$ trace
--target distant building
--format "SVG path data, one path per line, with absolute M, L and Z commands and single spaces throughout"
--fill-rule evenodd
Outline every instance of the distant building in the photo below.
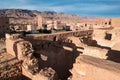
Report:
M 54 22 L 51 20 L 47 21 L 46 20 L 47 30 L 52 30 L 50 29 L 54 28 Z
M 7 17 L 0 17 L 0 38 L 3 37 L 5 37 L 5 33 L 6 33 L 10 32 L 9 23 L 9 18 Z
M 18 18 L 9 18 L 10 23 L 9 21 L 10 25 L 10 29 L 13 31 L 18 31 L 16 32 L 24 31 L 28 31 L 28 25 L 30 27 L 31 25 L 31 30 L 37 30 L 38 25 L 38 21 L 37 17 L 33 17 L 35 18 L 24 18 L 26 19 Z
M 13 31 L 21 32 L 22 31 L 28 31 L 37 30 L 36 27 L 37 29 L 37 25 L 35 24 L 28 23 L 24 24 L 20 23 L 22 24 L 10 24 L 10 30 Z
M 76 26 L 78 26 L 78 29 L 83 29 L 88 25 L 86 23 L 80 22 L 82 23 L 77 23 Z
M 47 28 L 48 30 L 53 29 L 59 30 L 63 30 L 63 29 L 66 25 L 66 24 L 61 22 L 61 21 L 54 20 L 50 20 L 46 22 L 47 26 Z
M 67 24 L 63 23 L 60 21 L 55 20 L 54 23 L 54 28 L 57 30 L 63 30 L 63 29 L 66 25 Z
M 42 29 L 43 20 L 42 16 L 38 15 L 37 17 L 38 25 L 37 29 Z
M 31 31 L 32 30 L 32 26 L 31 25 L 27 25 L 27 31 Z
M 69 30 L 75 31 L 76 30 L 75 26 L 77 26 L 73 23 L 68 23 L 70 24 L 66 24 L 68 30 L 69 27 L 71 29 Z

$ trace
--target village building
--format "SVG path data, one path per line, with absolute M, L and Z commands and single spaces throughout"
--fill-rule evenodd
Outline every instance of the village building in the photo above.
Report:
M 42 29 L 43 27 L 42 28 L 43 23 L 43 19 L 42 16 L 38 15 L 37 18 L 37 22 L 38 26 L 37 29 Z

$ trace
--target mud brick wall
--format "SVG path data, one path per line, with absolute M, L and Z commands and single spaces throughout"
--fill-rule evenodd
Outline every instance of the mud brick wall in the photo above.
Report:
M 83 31 L 72 31 L 59 33 L 49 34 L 41 34 L 43 35 L 39 34 L 31 34 L 25 35 L 27 36 L 23 39 L 27 40 L 25 39 L 31 39 L 44 40 L 56 41 L 60 39 L 67 39 L 65 38 L 73 36 L 76 37 L 84 37 L 85 36 L 92 37 L 93 30 L 83 30 L 85 31 L 81 30 Z
M 7 53 L 3 53 L 5 54 L 0 54 L 0 80 L 21 80 L 22 70 L 21 65 L 21 61 L 19 61 L 14 57 L 11 55 Z
M 73 68 L 71 71 L 72 75 L 72 78 L 68 80 L 119 80 L 120 78 L 120 64 L 106 60 L 104 60 L 97 58 L 89 56 L 81 55 L 83 56 L 79 56 L 76 60 L 76 63 L 74 63 Z

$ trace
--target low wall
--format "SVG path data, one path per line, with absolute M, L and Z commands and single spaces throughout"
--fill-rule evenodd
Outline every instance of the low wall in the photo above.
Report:
M 86 55 L 92 56 L 98 58 L 103 59 L 107 59 L 108 55 L 107 57 L 108 50 L 107 49 L 103 49 L 98 47 L 86 46 L 84 48 L 83 54 Z
M 64 39 L 68 37 L 74 36 L 75 37 L 84 37 L 85 36 L 92 37 L 93 30 L 83 30 L 85 31 L 82 30 L 80 31 L 72 31 L 66 32 L 62 32 L 51 34 L 30 34 L 26 35 L 25 39 L 26 37 L 28 39 L 29 38 L 41 40 L 45 40 L 56 41 L 60 39 Z
M 88 56 L 82 55 L 83 56 L 79 56 L 76 60 L 76 63 L 74 63 L 73 68 L 71 71 L 72 75 L 72 78 L 68 79 L 71 80 L 119 80 L 120 78 L 120 64 L 109 61 L 96 58 Z
M 35 51 L 40 51 L 38 50 L 42 49 L 44 48 L 42 47 L 47 48 L 50 46 L 48 45 L 53 45 L 54 46 L 55 45 L 59 47 L 60 47 L 64 46 L 62 44 L 67 43 L 71 44 L 70 43 L 72 44 L 73 43 L 76 45 L 78 44 L 75 44 L 77 43 L 72 41 L 76 41 L 70 38 L 70 39 L 67 38 L 72 37 L 74 38 L 77 37 L 79 38 L 75 39 L 79 42 L 76 42 L 79 43 L 80 42 L 79 37 L 89 37 L 91 38 L 92 36 L 93 30 L 85 30 L 83 31 L 72 31 L 60 33 L 48 34 L 30 34 L 25 36 L 27 37 L 24 37 L 24 39 L 31 42 Z

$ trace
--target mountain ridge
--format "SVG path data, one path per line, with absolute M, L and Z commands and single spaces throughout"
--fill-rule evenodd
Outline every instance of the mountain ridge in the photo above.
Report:
M 107 18 L 101 17 L 84 17 L 76 15 L 67 14 L 63 13 L 59 13 L 52 11 L 45 11 L 43 12 L 35 10 L 21 9 L 0 9 L 0 16 L 5 17 L 9 17 L 15 19 L 29 19 L 27 20 L 37 17 L 39 15 L 40 15 L 47 20 L 52 20 L 50 19 L 59 20 L 64 22 L 68 22 L 71 23 L 69 22 L 74 23 L 79 22 L 92 21 L 96 21 L 98 19 L 103 19 L 103 20 Z

